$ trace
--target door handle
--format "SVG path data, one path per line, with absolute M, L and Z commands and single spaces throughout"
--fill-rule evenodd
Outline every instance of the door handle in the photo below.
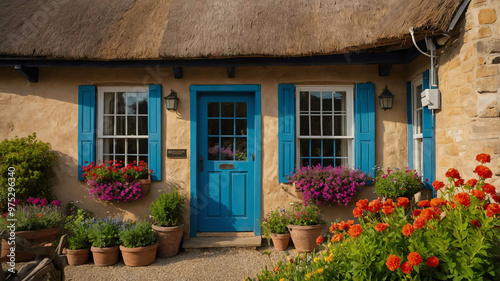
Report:
M 254 153 L 251 153 L 252 161 L 255 161 L 255 158 Z
M 203 158 L 204 157 L 200 156 L 200 172 L 203 172 Z

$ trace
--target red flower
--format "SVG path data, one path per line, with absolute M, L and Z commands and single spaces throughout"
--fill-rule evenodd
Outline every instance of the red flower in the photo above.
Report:
M 432 185 L 436 191 L 444 187 L 446 185 L 443 182 L 439 181 L 434 181 L 432 184 Z
M 379 223 L 376 227 L 375 225 L 375 229 L 377 232 L 381 232 L 386 229 L 389 225 L 388 223 Z
M 368 199 L 362 199 L 364 200 L 359 200 L 356 204 L 356 206 L 364 210 L 367 210 L 368 204 Z
M 426 219 L 422 217 L 418 217 L 417 220 L 416 218 L 413 224 L 414 228 L 418 229 L 422 229 L 425 225 L 426 223 Z
M 476 160 L 481 163 L 484 164 L 484 163 L 488 163 L 492 160 L 491 159 L 490 155 L 483 153 L 476 155 Z
M 496 194 L 496 190 L 495 186 L 492 185 L 488 183 L 485 183 L 482 187 L 483 190 L 487 193 L 491 195 Z
M 397 203 L 398 201 L 397 206 L 400 207 L 406 207 L 409 203 L 409 199 L 405 197 L 401 197 L 397 198 Z
M 385 206 L 382 208 L 382 212 L 387 215 L 389 215 L 394 212 L 395 208 L 391 206 Z
M 341 231 L 346 230 L 347 232 L 352 225 L 353 225 L 354 221 L 352 220 L 348 220 L 347 222 L 341 221 L 338 227 L 339 230 Z
M 491 197 L 494 201 L 498 203 L 499 201 L 500 203 L 500 196 L 499 196 L 495 194 L 491 195 Z
M 413 216 L 416 217 L 420 215 L 421 214 L 421 210 L 419 209 L 415 209 L 413 212 Z
M 474 220 L 472 220 L 471 223 L 475 228 L 480 228 L 481 226 L 482 225 L 478 222 L 480 221 Z
M 440 207 L 446 204 L 447 202 L 447 201 L 440 198 L 434 198 L 430 201 L 430 205 L 433 207 Z
M 338 242 L 342 240 L 343 236 L 343 234 L 337 234 L 333 235 L 333 236 L 331 240 L 331 242 L 335 242 L 336 241 Z
M 410 264 L 416 266 L 420 265 L 423 261 L 421 255 L 417 252 L 411 252 L 408 256 L 408 260 Z
M 485 194 L 484 192 L 480 190 L 475 189 L 471 191 L 471 194 L 480 200 L 485 200 Z
M 392 199 L 388 199 L 384 202 L 383 206 L 388 206 L 395 207 L 395 205 Z
M 368 211 L 370 211 L 374 213 L 376 213 L 381 209 L 383 205 L 380 201 L 379 199 L 375 199 L 377 200 L 372 200 L 368 205 Z
M 478 180 L 474 179 L 469 179 L 465 184 L 472 187 L 475 187 L 476 183 L 477 185 Z
M 478 174 L 478 176 L 482 178 L 487 179 L 492 177 L 492 171 L 487 167 L 482 165 L 478 165 L 473 172 L 477 174 Z
M 401 269 L 403 273 L 407 274 L 411 273 L 413 269 L 413 265 L 412 265 L 408 262 L 406 262 L 402 264 Z
M 427 221 L 431 219 L 435 216 L 435 214 L 433 210 L 429 208 L 422 210 L 421 215 L 420 213 L 420 217 L 424 218 Z
M 361 226 L 362 225 L 357 224 L 359 225 L 355 225 L 351 226 L 348 232 L 350 236 L 354 239 L 358 237 L 362 233 L 363 229 Z
M 430 205 L 430 201 L 428 200 L 423 200 L 419 202 L 418 201 L 418 206 L 423 207 L 429 207 Z
M 353 211 L 354 218 L 355 217 L 361 217 L 363 214 L 364 210 L 362 208 L 358 207 L 356 207 Z
M 338 230 L 339 224 L 336 222 L 332 224 L 329 230 L 331 233 L 334 233 L 337 228 Z
M 403 235 L 407 236 L 411 235 L 414 231 L 414 227 L 410 224 L 408 224 L 404 226 L 402 230 Z
M 464 179 L 459 179 L 454 182 L 455 187 L 458 187 L 464 184 Z
M 401 260 L 398 256 L 392 255 L 390 255 L 386 262 L 386 266 L 387 266 L 389 270 L 393 271 L 400 267 L 400 264 Z
M 493 204 L 489 204 L 487 208 L 487 216 L 489 217 L 493 217 L 495 215 L 500 214 L 500 205 L 499 205 L 496 203 L 491 203 Z
M 452 177 L 456 179 L 460 179 L 460 175 L 458 171 L 459 170 L 453 169 L 455 168 L 450 168 L 445 174 L 446 177 L 448 178 Z
M 319 236 L 316 240 L 316 244 L 318 245 L 324 242 L 324 238 L 321 236 Z
M 465 207 L 469 206 L 470 204 L 470 198 L 469 194 L 464 192 L 459 192 L 461 193 L 456 194 L 453 199 Z
M 430 267 L 437 267 L 439 263 L 439 259 L 438 258 L 434 256 L 435 257 L 431 257 L 426 260 L 426 264 Z

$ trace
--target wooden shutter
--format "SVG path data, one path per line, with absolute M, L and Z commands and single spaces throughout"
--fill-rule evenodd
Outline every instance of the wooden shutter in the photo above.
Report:
M 82 172 L 82 166 L 88 165 L 92 162 L 95 162 L 96 152 L 96 87 L 91 85 L 81 85 L 78 89 L 78 179 L 83 181 Z
M 151 176 L 151 180 L 156 181 L 161 181 L 162 165 L 161 161 L 162 157 L 161 132 L 161 121 L 162 117 L 161 114 L 162 96 L 161 89 L 161 85 L 149 85 L 148 112 L 148 151 L 149 169 L 153 170 Z
M 279 136 L 278 134 L 279 150 L 279 183 L 288 183 L 286 176 L 291 174 L 294 171 L 295 165 L 295 99 L 294 94 L 295 88 L 293 84 L 278 84 L 278 113 L 279 117 L 278 124 Z
M 375 99 L 374 84 L 370 83 L 361 83 L 356 85 L 355 108 L 355 168 L 360 169 L 368 175 L 375 176 L 372 169 L 374 168 L 375 164 Z

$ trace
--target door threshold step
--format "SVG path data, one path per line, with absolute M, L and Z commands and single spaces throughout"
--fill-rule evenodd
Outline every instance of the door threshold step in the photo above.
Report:
M 253 232 L 198 232 L 196 235 L 196 237 L 255 237 L 255 233 Z
M 252 237 L 195 237 L 189 238 L 184 240 L 182 247 L 185 249 L 190 249 L 213 248 L 227 248 L 231 247 L 244 248 L 255 248 L 261 246 L 261 236 L 256 236 Z

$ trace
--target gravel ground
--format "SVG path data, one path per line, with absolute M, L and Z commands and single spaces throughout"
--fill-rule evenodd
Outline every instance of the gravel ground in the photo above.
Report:
M 83 280 L 93 281 L 104 280 L 108 281 L 117 280 L 174 280 L 178 281 L 189 280 L 242 280 L 246 277 L 255 277 L 266 264 L 269 268 L 272 261 L 275 265 L 279 259 L 285 259 L 285 254 L 268 247 L 267 242 L 263 241 L 263 247 L 256 248 L 258 250 L 229 248 L 221 249 L 208 249 L 192 250 L 188 252 L 181 252 L 176 257 L 170 258 L 157 258 L 153 264 L 143 267 L 126 267 L 121 260 L 115 266 L 101 267 L 96 266 L 92 263 L 78 266 L 69 266 L 65 268 L 66 276 L 66 280 L 78 281 Z M 270 262 L 268 255 L 262 254 L 266 249 L 271 249 Z M 288 252 L 294 257 L 293 247 L 289 247 Z

